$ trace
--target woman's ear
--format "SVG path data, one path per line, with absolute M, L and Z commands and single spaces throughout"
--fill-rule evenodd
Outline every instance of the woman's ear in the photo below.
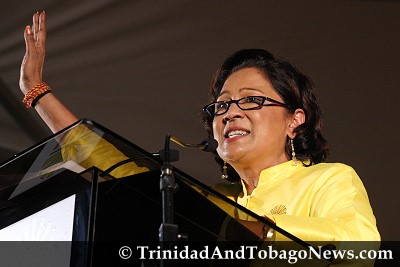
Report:
M 305 112 L 301 109 L 296 109 L 292 115 L 290 115 L 289 126 L 288 124 L 287 133 L 288 137 L 292 139 L 295 137 L 294 129 L 305 122 L 306 118 L 305 116 Z

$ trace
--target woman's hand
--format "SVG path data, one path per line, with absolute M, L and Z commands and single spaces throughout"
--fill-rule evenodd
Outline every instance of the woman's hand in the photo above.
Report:
M 40 13 L 36 12 L 33 16 L 33 23 L 32 27 L 28 25 L 25 29 L 24 34 L 25 41 L 26 47 L 26 52 L 22 61 L 20 75 L 20 79 L 19 83 L 21 91 L 25 94 L 38 84 L 42 82 L 42 76 L 43 68 L 45 57 L 46 33 L 46 28 L 45 13 L 44 11 Z
M 41 82 L 43 82 L 42 77 L 43 67 L 45 58 L 46 36 L 46 28 L 45 13 L 44 11 L 40 13 L 36 12 L 33 16 L 33 25 L 25 27 L 24 35 L 26 47 L 26 52 L 21 65 L 20 80 L 19 84 L 22 92 L 25 94 Z M 54 133 L 55 133 L 74 123 L 78 120 L 76 116 L 58 100 L 53 93 L 49 93 L 40 98 L 34 107 L 43 120 Z

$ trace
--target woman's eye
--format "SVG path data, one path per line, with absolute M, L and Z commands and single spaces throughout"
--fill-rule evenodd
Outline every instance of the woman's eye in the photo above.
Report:
M 226 106 L 226 102 L 219 102 L 221 103 L 217 103 L 216 102 L 215 107 L 217 110 L 222 109 L 224 109 Z
M 245 98 L 246 101 L 245 102 L 251 103 L 255 103 L 260 104 L 262 101 L 262 99 L 258 97 L 249 97 Z

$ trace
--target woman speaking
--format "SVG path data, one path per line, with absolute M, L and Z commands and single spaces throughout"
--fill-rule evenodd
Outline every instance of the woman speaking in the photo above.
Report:
M 259 49 L 248 49 L 239 51 L 226 59 L 214 76 L 210 92 L 210 103 L 203 108 L 205 126 L 209 136 L 217 140 L 219 145 L 216 151 L 221 162 L 223 178 L 231 179 L 237 175 L 240 179 L 235 183 L 229 182 L 217 184 L 214 188 L 258 215 L 266 217 L 280 227 L 303 240 L 322 241 L 368 240 L 372 241 L 381 240 L 366 191 L 359 177 L 351 167 L 338 163 L 325 163 L 328 152 L 328 145 L 321 132 L 321 113 L 311 80 L 291 64 L 285 61 L 277 59 L 267 51 Z M 46 32 L 45 12 L 33 14 L 33 26 L 27 26 L 24 32 L 26 51 L 21 68 L 20 87 L 24 95 L 24 103 L 29 107 L 33 107 L 53 132 L 61 130 L 79 120 L 56 98 L 42 78 L 42 72 L 45 56 Z M 266 233 L 262 227 L 248 225 L 256 233 L 261 237 Z

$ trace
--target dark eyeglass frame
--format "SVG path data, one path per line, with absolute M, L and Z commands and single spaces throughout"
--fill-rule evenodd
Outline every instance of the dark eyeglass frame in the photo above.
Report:
M 280 106 L 284 107 L 288 109 L 292 109 L 289 105 L 265 96 L 246 96 L 248 97 L 244 97 L 237 100 L 223 101 L 217 101 L 209 104 L 204 107 L 203 110 L 205 113 L 213 117 L 216 116 L 222 115 L 228 112 L 229 109 L 232 103 L 234 103 L 242 110 L 255 110 L 260 109 L 264 106 Z M 250 108 L 242 108 L 239 103 L 245 99 L 249 99 L 247 98 L 256 98 L 260 100 L 260 104 L 258 104 L 258 106 Z M 212 108 L 217 104 L 227 104 L 226 110 L 225 111 L 221 113 L 216 113 L 209 110 L 215 110 L 215 108 Z M 264 105 L 265 101 L 272 102 L 272 104 L 265 104 Z M 255 103 L 257 102 L 252 102 Z

